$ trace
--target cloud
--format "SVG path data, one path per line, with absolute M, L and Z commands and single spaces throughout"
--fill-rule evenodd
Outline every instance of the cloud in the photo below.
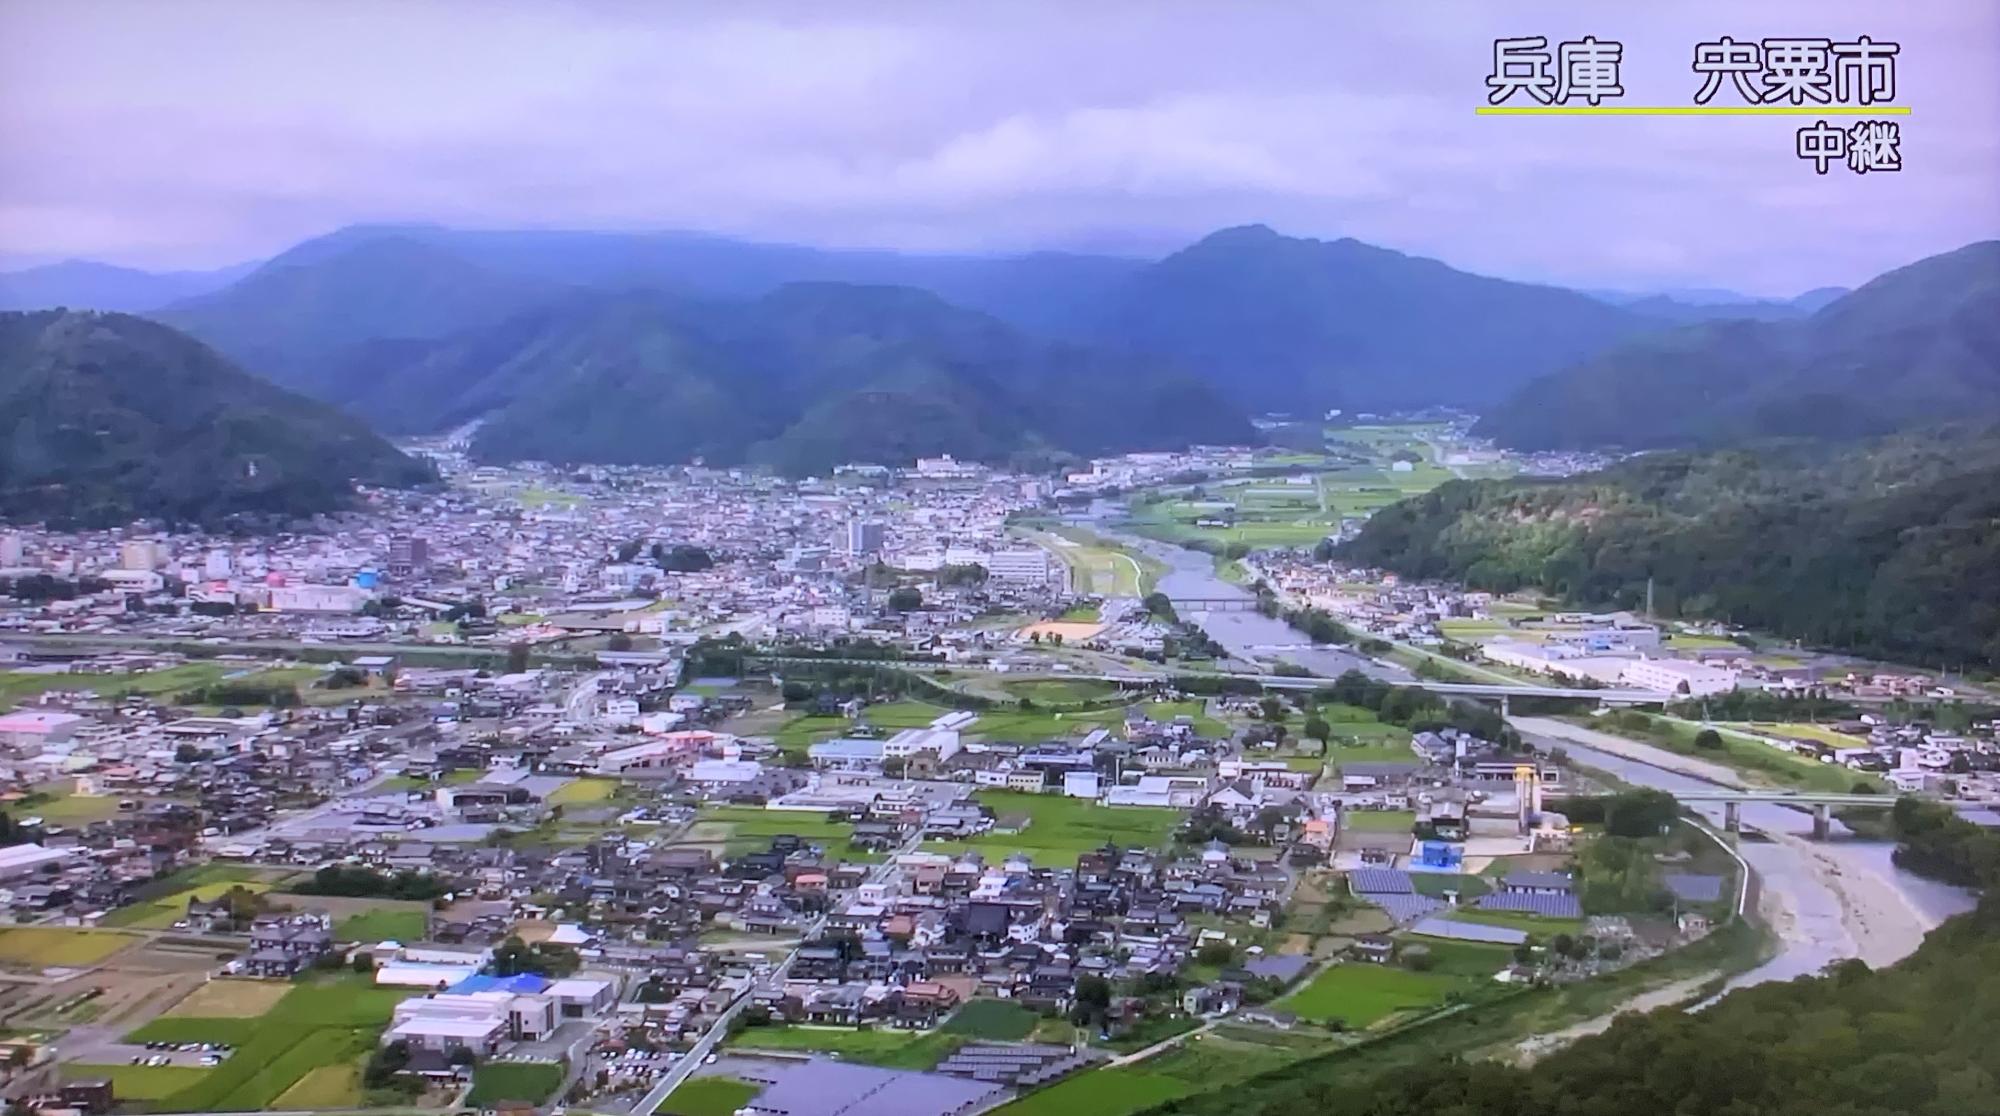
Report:
M 1660 10 L 1589 3 L 1193 3 L 823 4 L 430 2 L 0 1 L 0 258 L 89 256 L 148 266 L 214 265 L 274 252 L 299 239 L 356 221 L 438 221 L 454 225 L 682 229 L 831 245 L 962 251 L 1074 248 L 1160 253 L 1223 225 L 1259 220 L 1300 235 L 1359 237 L 1491 273 L 1596 286 L 1728 285 L 1772 294 L 1861 279 L 1914 257 L 2000 232 L 1998 8 L 1986 0 L 1943 0 L 1891 10 L 1848 0 L 1776 0 L 1756 7 L 1692 0 Z M 1901 97 L 1916 106 L 1901 175 L 1814 175 L 1790 153 L 1792 121 L 1765 119 L 1495 119 L 1475 116 L 1496 35 L 1620 38 L 1630 99 L 1687 102 L 1692 44 L 1720 34 L 1862 34 L 1902 41 Z

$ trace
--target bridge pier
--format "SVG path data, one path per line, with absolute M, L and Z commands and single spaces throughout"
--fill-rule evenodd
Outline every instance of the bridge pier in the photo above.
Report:
M 1510 696 L 1502 693 L 1500 701 L 1502 718 L 1505 720 L 1511 716 L 1510 709 Z
M 1830 833 L 1831 809 L 1830 805 L 1822 803 L 1814 805 L 1813 810 L 1812 838 L 1816 840 L 1827 840 Z
M 1741 828 L 1740 817 L 1740 804 L 1735 802 L 1726 802 L 1724 806 L 1724 831 L 1732 833 L 1740 833 Z

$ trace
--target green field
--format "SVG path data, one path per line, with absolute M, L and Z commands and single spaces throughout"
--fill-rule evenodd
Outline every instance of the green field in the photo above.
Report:
M 37 817 L 53 825 L 84 826 L 111 818 L 118 814 L 118 795 L 83 795 L 75 793 L 75 781 L 66 779 L 40 785 L 9 810 L 21 818 Z
M 510 1100 L 526 1102 L 541 1106 L 563 1081 L 564 1069 L 559 1063 L 521 1062 L 489 1063 L 475 1066 L 472 1091 L 467 1095 L 465 1103 L 474 1108 L 490 1107 L 498 1102 Z
M 942 1027 L 943 1032 L 964 1035 L 975 1039 L 999 1041 L 1017 1041 L 1027 1038 L 1035 1029 L 1041 1018 L 1036 1013 L 1017 1004 L 995 999 L 974 999 L 961 1007 Z
M 1304 1018 L 1320 1021 L 1339 1019 L 1350 1028 L 1363 1028 L 1401 1011 L 1431 1007 L 1441 1002 L 1455 982 L 1452 976 L 1435 973 L 1420 973 L 1387 965 L 1353 962 L 1332 965 L 1280 1004 Z
M 584 805 L 600 803 L 609 800 L 619 789 L 620 783 L 617 779 L 585 777 L 573 780 L 560 787 L 547 798 L 549 805 Z
M 209 685 L 221 679 L 230 668 L 215 662 L 195 662 L 167 668 L 133 674 L 46 674 L 0 671 L 0 711 L 5 711 L 26 698 L 56 690 L 88 690 L 107 700 L 117 700 L 130 695 L 172 694 Z
M 1417 819 L 1413 811 L 1387 810 L 1341 810 L 1340 815 L 1340 824 L 1343 829 L 1355 832 L 1392 833 L 1410 833 Z
M 1106 597 L 1137 598 L 1150 591 L 1164 567 L 1155 559 L 1125 549 L 1113 541 L 1083 528 L 1056 525 L 1045 530 L 1026 532 L 1029 538 L 1053 554 L 1070 568 L 1072 590 L 1078 593 Z
M 236 1048 L 224 1063 L 163 1100 L 161 1108 L 185 1111 L 263 1110 L 312 1076 L 309 1092 L 333 1093 L 342 1079 L 336 1074 L 314 1073 L 324 1067 L 351 1066 L 372 1050 L 396 1003 L 407 997 L 407 990 L 375 987 L 365 975 L 341 974 L 294 985 L 286 995 L 261 1016 L 246 1018 L 162 1016 L 126 1036 L 126 1041 L 223 1042 Z
M 1540 939 L 1546 939 L 1558 934 L 1580 935 L 1585 926 L 1585 919 L 1542 917 L 1523 913 L 1466 908 L 1450 912 L 1450 917 L 1455 920 L 1516 929 Z
M 661 1116 L 733 1116 L 736 1111 L 748 1103 L 761 1091 L 762 1087 L 732 1077 L 695 1077 L 684 1082 L 670 1094 L 656 1111 Z
M 1112 1067 L 1086 1070 L 1068 1077 L 1047 1088 L 1020 1098 L 994 1110 L 991 1116 L 1126 1116 L 1195 1092 L 1197 1088 L 1175 1077 L 1129 1067 Z
M 1039 867 L 1072 868 L 1078 855 L 1110 843 L 1129 848 L 1160 848 L 1180 820 L 1181 812 L 1165 808 L 1109 807 L 1090 801 L 1059 796 L 983 790 L 977 794 L 978 801 L 992 809 L 998 818 L 1026 814 L 1030 823 L 1018 834 L 989 833 L 971 841 L 932 841 L 925 848 L 952 854 L 968 849 L 977 851 L 992 865 L 1017 852 L 1027 854 Z
M 696 824 L 690 832 L 690 843 L 708 843 L 697 839 L 706 834 L 719 834 L 729 855 L 739 855 L 767 848 L 772 838 L 783 835 L 795 836 L 806 842 L 823 846 L 829 856 L 853 862 L 874 863 L 883 860 L 882 854 L 853 847 L 850 842 L 854 827 L 852 823 L 830 821 L 824 813 L 808 811 L 777 811 L 754 806 L 704 806 L 697 813 Z
M 213 1071 L 206 1067 L 65 1063 L 58 1067 L 59 1075 L 64 1082 L 107 1078 L 112 1081 L 114 1094 L 119 1101 L 161 1101 L 195 1084 Z
M 390 941 L 404 943 L 422 941 L 428 933 L 428 916 L 423 910 L 393 909 L 382 909 L 349 916 L 339 921 L 335 928 L 335 938 L 340 941 L 371 943 Z
M 1117 698 L 1119 691 L 1117 684 L 1096 680 L 1073 679 L 1014 679 L 1001 682 L 1001 688 L 1014 698 L 1026 698 L 1041 704 L 1074 704 L 1109 701 Z
M 819 1052 L 838 1055 L 848 1060 L 892 1069 L 928 1070 L 968 1040 L 966 1036 L 937 1031 L 921 1035 L 889 1028 L 869 1029 L 823 1026 L 769 1026 L 748 1028 L 729 1041 L 736 1048 Z
M 274 1101 L 273 1107 L 278 1110 L 307 1110 L 353 1108 L 362 1106 L 363 1096 L 361 1058 L 348 1063 L 317 1066 L 305 1074 Z
M 185 917 L 189 900 L 211 902 L 239 887 L 254 893 L 269 890 L 269 883 L 254 879 L 230 880 L 201 884 L 178 891 L 148 902 L 132 904 L 110 912 L 103 920 L 105 926 L 145 929 L 167 929 Z
M 1588 722 L 1592 727 L 1656 744 L 1677 753 L 1732 767 L 1753 782 L 1793 788 L 1843 793 L 1852 791 L 1857 783 L 1884 789 L 1887 783 L 1879 777 L 1792 753 L 1723 726 L 1718 728 L 1722 748 L 1704 750 L 1693 743 L 1702 725 L 1670 716 L 1649 716 L 1627 711 Z M 1645 728 L 1637 728 L 1637 717 L 1645 717 Z
M 0 963 L 36 968 L 87 966 L 98 962 L 138 940 L 137 936 L 110 930 L 95 930 L 52 927 L 0 927 Z

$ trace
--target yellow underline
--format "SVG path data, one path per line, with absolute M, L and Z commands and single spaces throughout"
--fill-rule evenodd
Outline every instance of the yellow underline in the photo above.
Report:
M 1687 106 L 1575 105 L 1479 106 L 1474 110 L 1478 115 L 1511 116 L 1595 115 L 1600 116 L 1739 116 L 1772 115 L 1776 116 L 1909 115 L 1911 110 L 1908 106 L 1888 105 L 1855 106 L 1851 105 L 1798 105 L 1768 106 L 1726 105 L 1720 106 L 1698 105 Z

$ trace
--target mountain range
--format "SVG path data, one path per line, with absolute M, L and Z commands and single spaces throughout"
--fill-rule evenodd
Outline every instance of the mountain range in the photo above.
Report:
M 354 418 L 249 375 L 190 337 L 155 322 L 122 314 L 54 310 L 0 313 L 0 492 L 0 518 L 101 527 L 145 517 L 212 524 L 243 516 L 290 517 L 343 507 L 352 500 L 354 482 L 400 486 L 432 479 L 430 467 L 405 456 Z
M 1769 436 L 1859 437 L 1932 422 L 2000 413 L 2000 241 L 1986 241 L 1925 259 L 1885 274 L 1799 318 L 1775 321 L 1741 320 L 1706 322 L 1636 338 L 1532 383 L 1487 413 L 1474 431 L 1521 449 L 1569 449 L 1615 445 L 1633 449 L 1722 444 Z
M 356 226 L 304 242 L 228 282 L 148 311 L 278 384 L 344 407 L 386 433 L 427 433 L 483 417 L 476 448 L 485 457 L 542 455 L 564 460 L 759 462 L 812 471 L 843 459 L 898 461 L 917 445 L 989 458 L 1029 451 L 1082 454 L 1244 439 L 1250 413 L 1380 412 L 1443 404 L 1487 411 L 1483 432 L 1523 449 L 1618 444 L 1642 448 L 1789 432 L 1858 435 L 1993 400 L 1985 245 L 1913 265 L 1919 295 L 1894 295 L 1897 272 L 1851 293 L 1822 288 L 1791 300 L 1753 299 L 1725 291 L 1583 292 L 1482 276 L 1355 240 L 1295 239 L 1257 225 L 1222 230 L 1158 261 L 1053 252 L 1014 257 L 924 256 L 758 244 L 696 234 L 449 230 L 432 226 Z M 104 297 L 132 297 L 129 277 Z
M 88 261 L 72 260 L 0 274 L 0 311 L 62 308 L 133 312 L 145 312 L 228 285 L 255 269 L 255 263 L 204 271 L 151 272 Z

